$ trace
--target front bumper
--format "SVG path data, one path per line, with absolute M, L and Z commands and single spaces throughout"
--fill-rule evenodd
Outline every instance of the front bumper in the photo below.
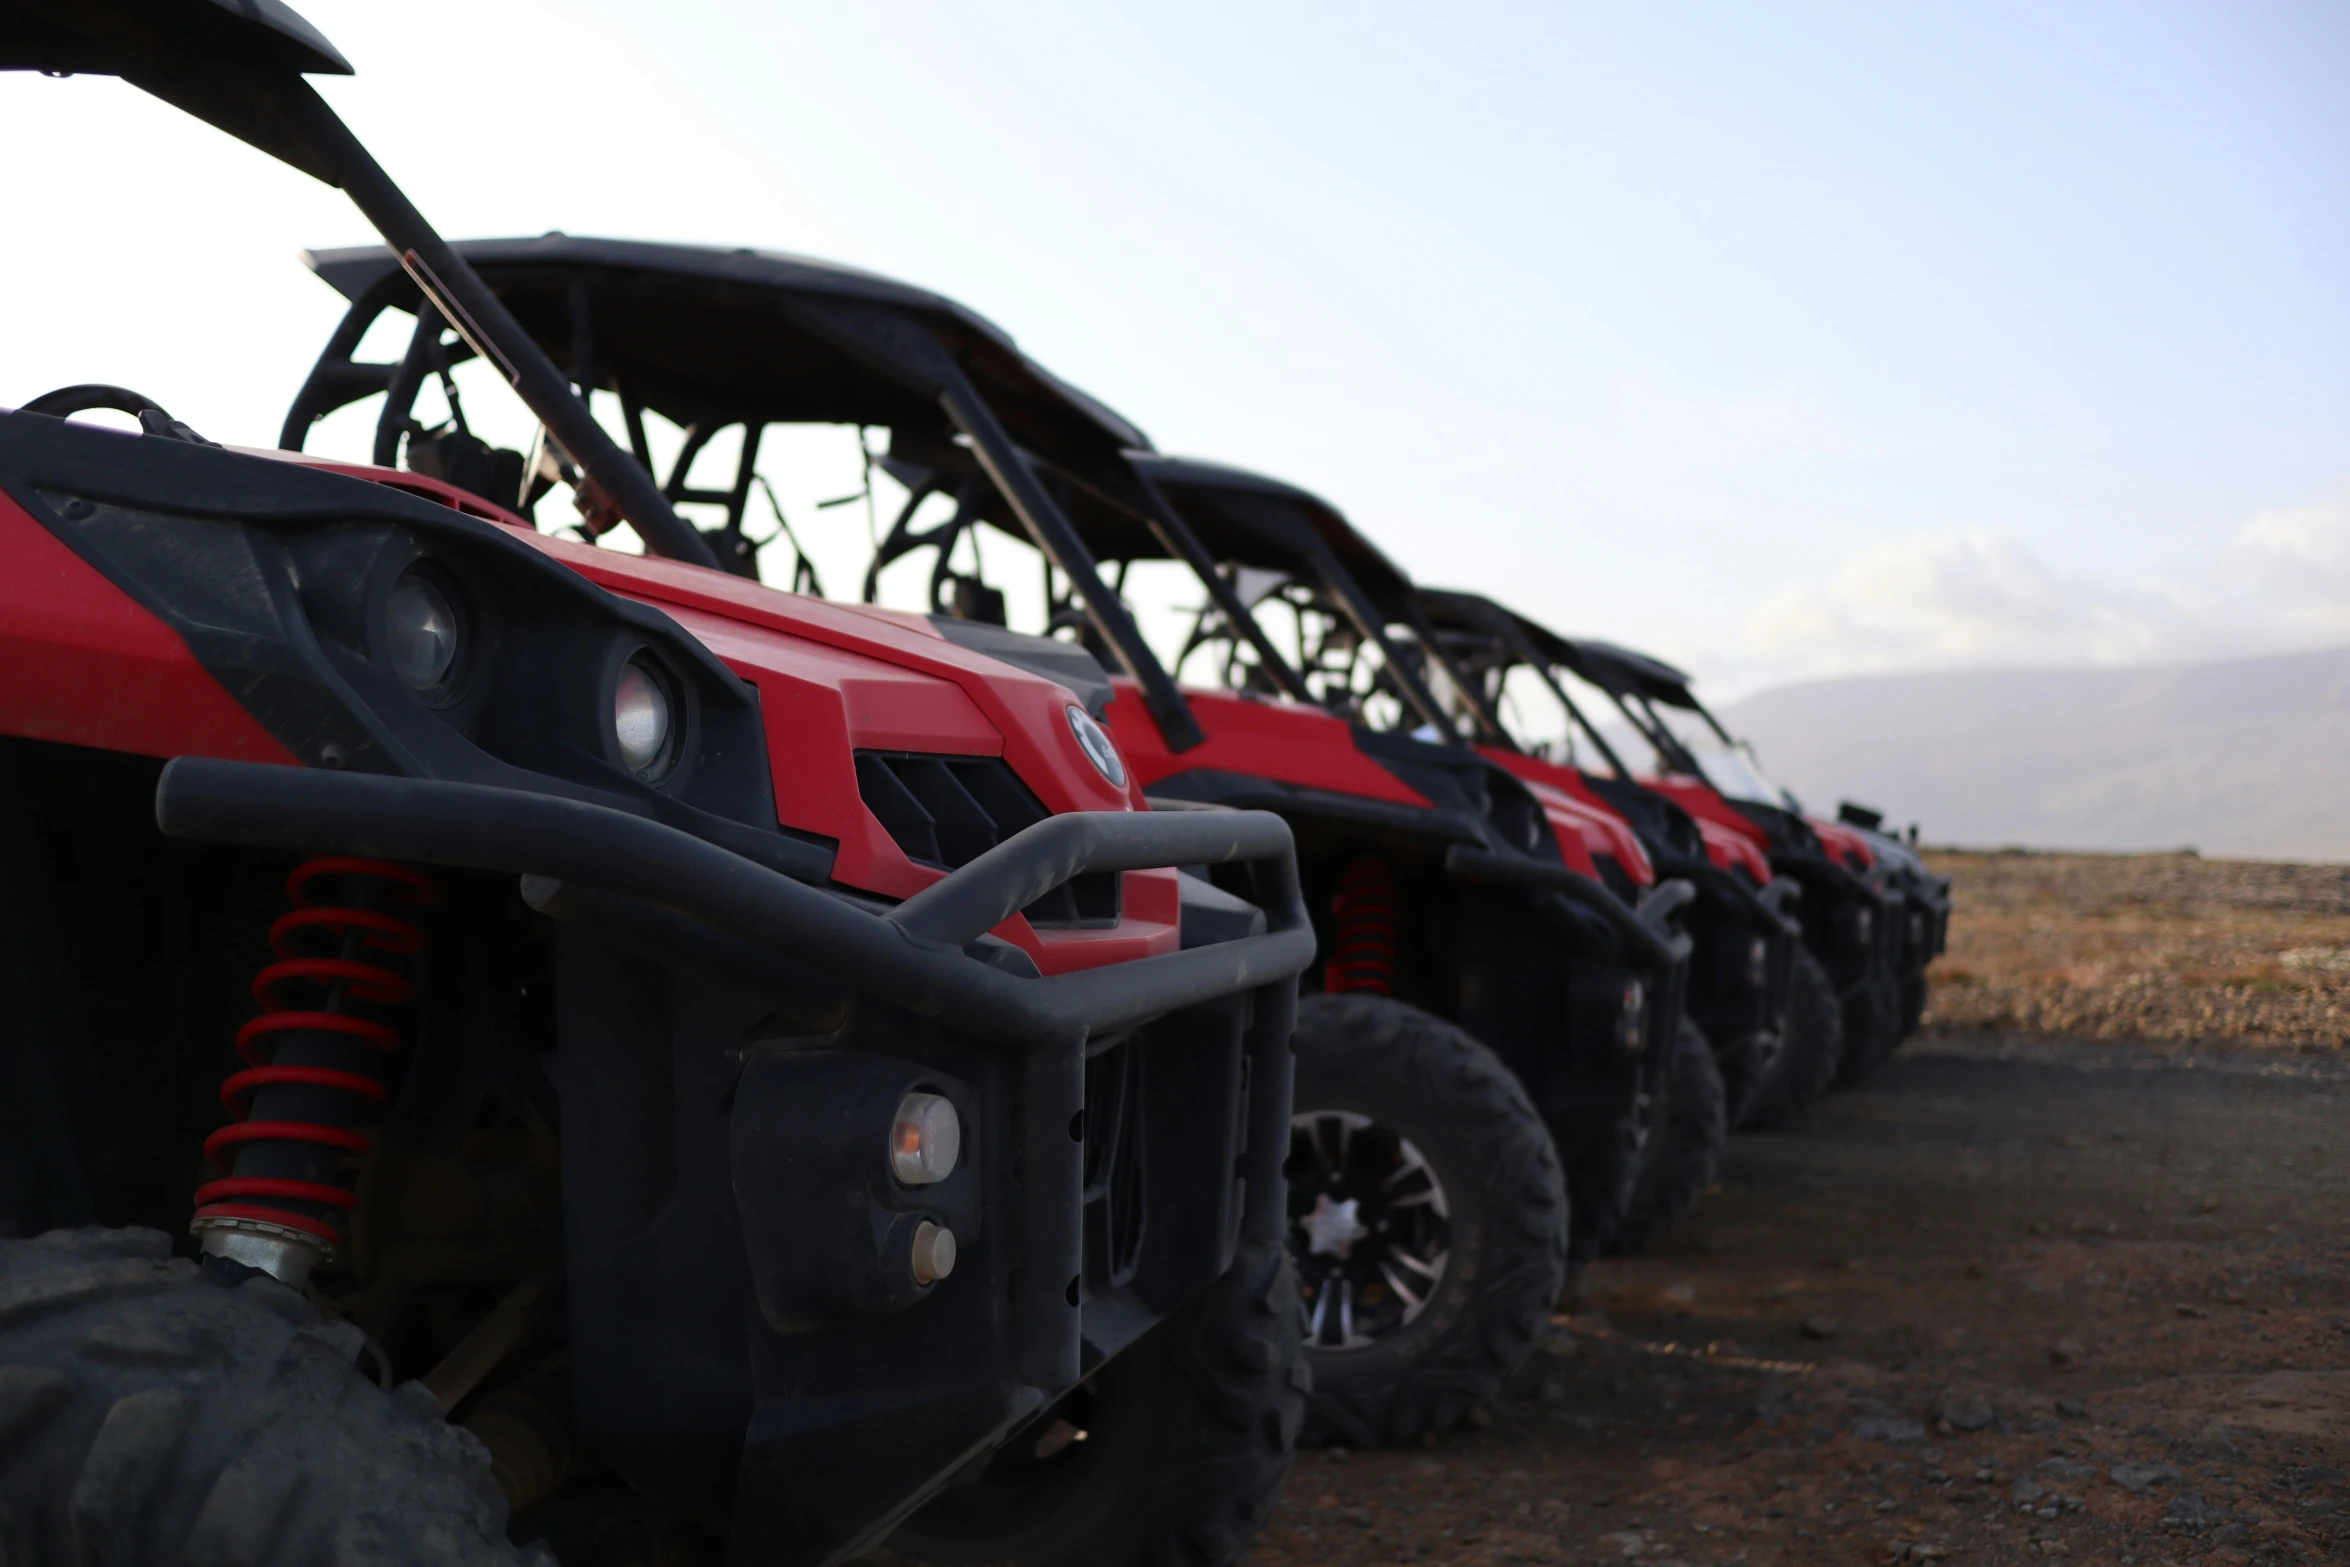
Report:
M 1770 857 L 1775 875 L 1790 878 L 1805 888 L 1799 908 L 1806 942 L 1841 994 L 1864 982 L 1873 968 L 1897 974 L 1904 935 L 1902 894 L 1819 853 L 1776 851 Z
M 1743 875 L 1698 859 L 1659 858 L 1660 873 L 1688 878 L 1700 893 L 1688 923 L 1695 938 L 1686 1010 L 1708 1037 L 1735 1098 L 1762 1068 L 1764 1047 L 1784 1034 L 1794 975 L 1794 953 L 1803 940 L 1800 885 L 1782 876 L 1758 888 Z
M 815 887 L 663 823 L 582 801 L 480 785 L 179 758 L 158 783 L 157 821 L 170 836 L 463 867 L 522 876 L 523 898 L 559 924 L 557 1083 L 562 1095 L 567 1298 L 579 1423 L 632 1483 L 731 1527 L 735 1560 L 812 1563 L 852 1557 L 1003 1436 L 1224 1271 L 1238 1237 L 1281 1235 L 1295 978 L 1315 953 L 1286 824 L 1264 813 L 1074 814 L 1041 822 L 892 909 Z M 986 931 L 1073 875 L 1202 863 L 1248 866 L 1262 931 L 1134 962 L 1038 979 Z M 898 1187 L 886 1172 L 887 1117 L 912 1088 L 948 1096 L 968 1127 L 964 1164 L 936 1187 Z M 893 1248 L 923 1218 L 955 1229 L 965 1257 L 943 1281 L 911 1285 Z M 1131 1180 L 1102 1178 L 1124 1146 Z
M 1456 846 L 1446 854 L 1446 870 L 1465 880 L 1521 887 L 1535 908 L 1590 955 L 1569 974 L 1569 1057 L 1562 1070 L 1545 1073 L 1538 1100 L 1564 1145 L 1603 1139 L 1631 1112 L 1642 1092 L 1653 1092 L 1672 1051 L 1687 1001 L 1694 939 L 1683 927 L 1685 913 L 1699 897 L 1689 880 L 1669 879 L 1644 890 L 1637 904 L 1627 904 L 1604 885 L 1559 864 Z M 1624 979 L 1639 979 L 1644 1009 L 1635 1048 L 1626 1050 L 1621 1032 Z M 1603 939 L 1595 951 L 1590 938 L 1596 930 Z

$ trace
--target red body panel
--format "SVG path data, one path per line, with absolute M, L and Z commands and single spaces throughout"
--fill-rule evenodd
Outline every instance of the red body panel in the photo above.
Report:
M 1580 771 L 1515 751 L 1481 747 L 1479 752 L 1525 782 L 1564 799 L 1576 809 L 1576 825 L 1591 853 L 1613 855 L 1634 885 L 1649 886 L 1657 880 L 1652 864 L 1632 827 L 1588 785 Z M 1552 824 L 1564 840 L 1565 832 L 1555 811 Z
M 1708 856 L 1717 867 L 1730 870 L 1742 870 L 1759 885 L 1766 885 L 1773 879 L 1766 852 L 1744 833 L 1704 818 L 1694 818 Z
M 1702 781 L 1676 778 L 1641 779 L 1642 785 L 1667 796 L 1694 819 L 1708 859 L 1718 868 L 1743 872 L 1760 887 L 1773 879 L 1759 828 L 1735 811 Z M 1580 771 L 1514 753 L 1495 753 L 1495 759 L 1518 770 L 1519 762 L 1528 770 L 1539 769 L 1544 777 L 1563 772 L 1575 781 L 1569 786 L 1604 810 L 1604 801 L 1584 783 Z M 1630 828 L 1611 812 L 1611 817 L 1629 837 Z M 1641 881 L 1654 880 L 1652 871 Z
M 1121 695 L 1109 708 L 1110 727 L 1133 776 L 1145 790 L 1159 780 L 1178 773 L 1211 770 L 1274 779 L 1287 784 L 1421 808 L 1432 808 L 1429 801 L 1355 746 L 1350 724 L 1317 708 L 1287 700 L 1246 697 L 1224 692 L 1187 690 L 1185 694 L 1206 736 L 1204 743 L 1178 754 L 1169 752 L 1133 682 L 1121 676 L 1114 683 Z
M 610 592 L 660 606 L 759 692 L 780 824 L 837 840 L 836 881 L 890 898 L 905 898 L 945 874 L 911 862 L 861 801 L 851 753 L 871 749 L 1005 757 L 1050 811 L 1143 809 L 1139 787 L 1113 788 L 1079 749 L 1065 713 L 1076 698 L 1063 686 L 950 643 L 919 617 L 828 604 L 711 571 L 544 537 L 521 518 L 425 476 L 272 452 L 258 453 L 383 484 L 503 525 Z M 183 754 L 292 763 L 294 759 L 203 669 L 174 630 L 135 603 L 22 511 L 0 497 L 0 733 L 166 757 Z M 994 933 L 1028 951 L 1046 975 L 1176 950 L 1180 942 L 1179 881 L 1170 869 L 1125 873 L 1121 922 L 1103 930 L 1037 932 L 1016 915 Z
M 1608 857 L 1616 848 L 1595 812 L 1571 795 L 1541 780 L 1520 778 L 1543 809 L 1565 865 L 1595 880 L 1601 879 L 1600 861 Z
M 1120 676 L 1114 683 L 1122 694 L 1110 707 L 1111 728 L 1132 774 L 1145 788 L 1173 774 L 1206 769 L 1266 778 L 1297 786 L 1416 807 L 1432 804 L 1355 745 L 1351 724 L 1317 708 L 1290 700 L 1188 688 L 1185 694 L 1207 738 L 1202 744 L 1179 754 L 1170 752 L 1132 682 Z M 1654 881 L 1653 871 L 1631 830 L 1609 809 L 1559 787 L 1551 777 L 1519 774 L 1546 813 L 1566 866 L 1598 881 L 1598 857 L 1614 855 L 1638 884 Z
M 1721 854 L 1743 854 L 1755 865 L 1762 866 L 1761 880 L 1768 881 L 1768 834 L 1762 826 L 1744 814 L 1703 779 L 1670 773 L 1642 780 L 1644 785 L 1670 797 L 1695 819 L 1717 864 L 1729 866 L 1732 862 Z M 1829 824 L 1812 823 L 1827 845 Z M 1855 868 L 1863 868 L 1874 860 L 1872 856 L 1862 859 Z M 1838 829 L 1841 839 L 1852 835 Z M 1830 845 L 1829 852 L 1837 855 L 1838 850 Z M 1717 842 L 1723 853 L 1716 854 Z
M 1703 779 L 1677 774 L 1661 774 L 1639 780 L 1643 785 L 1665 795 L 1699 822 L 1701 829 L 1709 825 L 1720 831 L 1745 839 L 1760 852 L 1768 849 L 1768 835 L 1763 827 L 1740 812 Z
M 188 753 L 235 760 L 293 764 L 292 755 L 212 679 L 175 631 L 96 570 L 5 496 L 0 496 L 0 733 L 164 758 Z
M 1825 851 L 1847 869 L 1857 872 L 1864 872 L 1874 867 L 1877 857 L 1864 836 L 1842 823 L 1807 818 L 1807 823 L 1819 838 Z

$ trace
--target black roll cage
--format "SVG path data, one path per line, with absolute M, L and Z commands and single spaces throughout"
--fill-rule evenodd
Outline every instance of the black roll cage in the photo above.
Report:
M 1186 566 L 1209 594 L 1213 607 L 1253 653 L 1283 695 L 1310 705 L 1323 706 L 1298 669 L 1281 653 L 1201 533 L 1204 518 L 1251 560 L 1317 583 L 1358 637 L 1380 651 L 1382 671 L 1405 706 L 1452 749 L 1467 746 L 1450 714 L 1388 630 L 1397 621 L 1410 626 L 1420 644 L 1470 703 L 1479 736 L 1507 748 L 1513 745 L 1496 716 L 1442 647 L 1407 579 L 1329 503 L 1295 486 L 1236 469 L 1133 449 L 1115 471 L 1084 474 L 1048 468 L 1072 499 L 1069 511 L 1096 557 L 1129 561 L 1155 554 Z
M 1507 650 L 1511 661 L 1532 668 L 1578 728 L 1622 778 L 1632 776 L 1609 743 L 1556 676 L 1563 667 L 1607 695 L 1638 734 L 1670 765 L 1693 776 L 1704 777 L 1701 765 L 1654 709 L 1657 702 L 1696 714 L 1728 749 L 1739 743 L 1692 692 L 1687 674 L 1654 658 L 1600 642 L 1564 637 L 1482 596 L 1455 590 L 1421 589 L 1421 596 L 1463 631 Z
M 1359 636 L 1379 649 L 1385 671 L 1406 705 L 1450 746 L 1463 745 L 1452 718 L 1387 629 L 1394 618 L 1403 618 L 1458 687 L 1467 687 L 1421 620 L 1405 579 L 1325 501 L 1292 486 L 1241 471 L 1147 454 L 1131 454 L 1129 462 L 1149 511 L 1144 521 L 1208 587 L 1219 610 L 1247 640 L 1286 691 L 1310 701 L 1303 677 L 1287 665 L 1220 569 L 1175 496 L 1189 490 L 1210 506 L 1221 500 L 1217 521 L 1245 534 L 1258 551 L 1292 572 L 1300 571 L 1320 582 Z M 1373 577 L 1402 616 L 1389 616 L 1326 536 L 1333 528 L 1380 577 Z
M 1357 636 L 1380 651 L 1384 672 L 1408 710 L 1454 748 L 1465 745 L 1453 718 L 1387 629 L 1405 623 L 1465 697 L 1480 740 L 1515 747 L 1483 693 L 1453 665 L 1406 579 L 1326 501 L 1268 477 L 1157 455 L 1140 430 L 1025 357 L 999 328 L 941 296 L 884 278 L 777 253 L 640 243 L 552 234 L 532 239 L 464 241 L 454 249 L 550 350 L 567 350 L 576 385 L 618 394 L 635 461 L 652 471 L 642 415 L 654 408 L 685 429 L 685 446 L 658 487 L 665 501 L 720 506 L 726 521 L 711 536 L 723 565 L 756 575 L 743 528 L 763 425 L 792 418 L 888 427 L 891 452 L 870 458 L 910 491 L 879 542 L 862 587 L 870 600 L 884 568 L 923 547 L 937 550 L 930 593 L 939 604 L 955 576 L 948 558 L 963 535 L 985 521 L 1034 543 L 1046 561 L 1048 598 L 1061 605 L 1053 574 L 1075 594 L 1051 630 L 1080 614 L 1091 646 L 1129 673 L 1170 751 L 1187 751 L 1205 738 L 1170 670 L 1148 645 L 1100 562 L 1159 553 L 1188 567 L 1285 696 L 1321 705 L 1236 591 L 1184 504 L 1219 505 L 1222 530 L 1246 537 L 1247 552 L 1320 585 Z M 298 451 L 311 424 L 339 407 L 384 391 L 374 460 L 394 463 L 409 402 L 428 376 L 471 355 L 465 339 L 444 345 L 429 299 L 382 251 L 313 253 L 307 262 L 352 302 L 288 410 L 279 444 Z M 671 332 L 661 364 L 602 301 L 609 294 L 639 306 L 704 311 L 695 331 Z M 370 325 L 388 308 L 421 312 L 406 354 L 390 365 L 353 359 Z M 731 485 L 722 490 L 690 488 L 686 474 L 715 434 L 738 423 L 746 433 Z M 754 371 L 726 361 L 725 333 L 708 329 L 723 310 L 779 333 Z M 942 493 L 956 500 L 950 518 L 917 528 L 916 511 Z M 816 351 L 856 364 L 853 388 L 807 357 Z
M 916 496 L 899 518 L 900 530 L 947 473 L 971 497 L 987 496 L 1071 583 L 1098 635 L 1133 679 L 1172 750 L 1190 749 L 1204 737 L 1172 678 L 1154 657 L 1038 470 L 1046 454 L 1082 466 L 1147 440 L 1140 431 L 1026 359 L 997 327 L 937 295 L 869 275 L 774 253 L 648 244 L 552 234 L 532 240 L 465 241 L 455 249 L 546 337 L 565 340 L 582 385 L 618 392 L 639 472 L 651 467 L 642 414 L 659 410 L 687 429 L 686 446 L 660 489 L 665 502 L 705 502 L 727 508 L 720 540 L 740 571 L 750 567 L 741 532 L 763 426 L 792 419 L 887 427 L 893 434 L 886 469 L 909 480 Z M 309 264 L 353 302 L 290 408 L 280 443 L 297 450 L 309 426 L 326 413 L 376 391 L 420 386 L 440 333 L 421 324 L 400 364 L 367 364 L 351 359 L 374 317 L 391 308 L 430 310 L 387 254 L 370 249 L 313 254 Z M 702 330 L 668 335 L 669 363 L 654 363 L 647 341 L 622 342 L 622 312 L 599 306 L 606 290 L 690 316 Z M 710 438 L 735 423 L 746 430 L 733 484 L 725 491 L 689 489 L 685 475 Z M 718 362 L 736 348 L 712 322 L 755 323 L 773 354 L 749 364 Z M 389 402 L 378 434 L 378 462 L 406 413 Z M 916 545 L 943 531 L 950 546 L 961 521 L 928 531 Z
M 697 565 L 718 563 L 706 543 L 676 513 L 645 471 L 611 440 L 553 365 L 305 79 L 306 74 L 350 74 L 351 67 L 322 36 L 277 0 L 241 0 L 234 6 L 203 0 L 0 0 L 0 68 L 115 75 L 347 193 L 387 242 L 399 265 L 476 352 L 493 363 L 542 424 L 655 552 Z
M 1516 617 L 1556 661 L 1608 695 L 1631 724 L 1670 763 L 1694 776 L 1705 776 L 1695 757 L 1655 711 L 1657 702 L 1691 712 L 1700 717 L 1726 747 L 1734 749 L 1740 744 L 1693 694 L 1689 675 L 1651 656 L 1593 640 L 1567 638 Z
M 1617 776 L 1628 780 L 1633 776 L 1613 747 L 1556 676 L 1555 665 L 1542 652 L 1520 618 L 1497 603 L 1477 595 L 1459 591 L 1421 588 L 1417 596 L 1439 636 L 1452 640 L 1474 640 L 1502 654 L 1494 666 L 1504 672 L 1514 664 L 1532 670 L 1568 716 L 1570 723 L 1589 741 Z

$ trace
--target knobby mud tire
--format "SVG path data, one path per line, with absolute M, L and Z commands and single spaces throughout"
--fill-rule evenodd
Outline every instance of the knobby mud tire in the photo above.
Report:
M 1841 998 L 1844 1047 L 1835 1085 L 1848 1088 L 1866 1081 L 1883 1065 L 1901 1041 L 1900 1019 L 1901 999 L 1896 977 L 1881 963 L 1872 963 L 1861 980 L 1846 990 Z
M 1127 1417 L 1116 1428 L 1087 1432 L 1086 1470 L 1025 1487 L 980 1483 L 943 1496 L 919 1513 L 868 1560 L 891 1567 L 1234 1567 L 1268 1519 L 1295 1452 L 1309 1383 L 1302 1352 L 1296 1276 L 1284 1245 L 1243 1241 L 1232 1267 L 1217 1283 L 1096 1373 L 1101 1408 Z
M 1606 1245 L 1610 1254 L 1629 1255 L 1642 1251 L 1694 1208 L 1715 1176 L 1728 1131 L 1725 1090 L 1711 1046 L 1695 1024 L 1683 1018 L 1664 1074 L 1663 1099 L 1636 1164 L 1631 1200 Z
M 1900 1038 L 1906 1041 L 1921 1025 L 1929 997 L 1929 982 L 1925 969 L 1921 968 L 1904 974 L 1900 980 Z
M 1434 1169 L 1451 1203 L 1451 1262 L 1422 1314 L 1368 1348 L 1340 1351 L 1307 1348 L 1315 1386 L 1307 1418 L 1307 1441 L 1366 1447 L 1392 1445 L 1452 1425 L 1491 1397 L 1528 1359 L 1560 1295 L 1566 1274 L 1568 1207 L 1561 1169 L 1549 1132 L 1519 1080 L 1490 1050 L 1450 1023 L 1391 998 L 1357 993 L 1303 997 L 1294 1042 L 1297 1111 L 1346 1110 L 1365 1115 L 1410 1139 Z
M 1842 1008 L 1825 969 L 1811 953 L 1798 947 L 1795 953 L 1789 1006 L 1783 1032 L 1785 1044 L 1736 1126 L 1740 1130 L 1775 1130 L 1783 1127 L 1826 1092 L 1836 1079 L 1844 1049 Z
M 357 1370 L 358 1329 L 326 1323 L 300 1295 L 259 1274 L 229 1283 L 169 1254 L 169 1239 L 156 1231 L 82 1229 L 0 1241 L 0 1563 L 102 1564 L 106 1567 L 396 1567 L 511 1567 L 519 1561 L 553 1566 L 542 1549 L 517 1552 L 506 1539 L 507 1510 L 485 1450 L 471 1434 L 450 1425 L 420 1383 L 385 1392 Z

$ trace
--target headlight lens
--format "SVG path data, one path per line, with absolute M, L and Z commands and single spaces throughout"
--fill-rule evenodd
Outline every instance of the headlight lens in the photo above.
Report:
M 405 685 L 419 694 L 434 692 L 446 685 L 455 667 L 461 641 L 457 612 L 448 594 L 426 574 L 412 567 L 394 583 L 385 605 L 385 642 L 393 670 Z
M 641 653 L 624 664 L 615 687 L 613 718 L 615 735 L 624 764 L 640 778 L 653 779 L 667 768 L 674 727 L 674 703 L 665 680 Z
M 1067 720 L 1079 746 L 1097 769 L 1113 787 L 1125 788 L 1127 780 L 1126 768 L 1111 737 L 1084 708 L 1071 703 L 1066 709 Z

